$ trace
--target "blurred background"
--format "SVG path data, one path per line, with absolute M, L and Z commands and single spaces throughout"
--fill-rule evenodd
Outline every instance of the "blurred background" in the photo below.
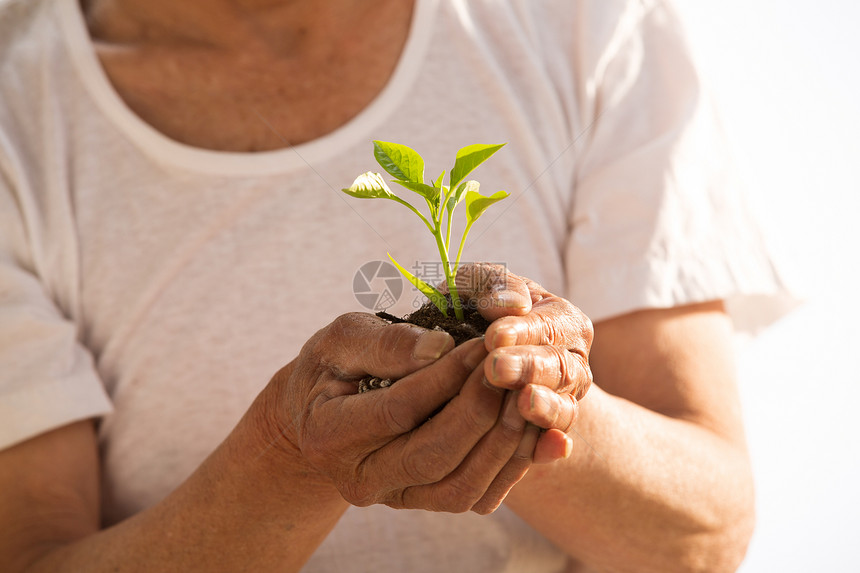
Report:
M 860 3 L 847 0 L 823 0 L 813 3 L 796 0 L 723 0 L 719 2 L 675 0 L 720 110 L 741 172 L 749 186 L 750 200 L 761 221 L 772 248 L 806 303 L 752 340 L 739 343 L 740 380 L 758 490 L 758 527 L 741 572 L 860 572 L 860 302 L 860 33 Z

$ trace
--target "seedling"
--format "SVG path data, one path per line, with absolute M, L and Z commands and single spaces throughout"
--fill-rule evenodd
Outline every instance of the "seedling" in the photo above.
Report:
M 393 200 L 403 205 L 417 215 L 435 238 L 456 318 L 462 322 L 464 318 L 462 306 L 454 281 L 468 234 L 472 226 L 490 205 L 508 197 L 508 192 L 499 191 L 489 196 L 480 195 L 478 181 L 465 179 L 471 172 L 506 144 L 487 145 L 479 144 L 464 147 L 458 151 L 447 185 L 443 184 L 445 171 L 434 181 L 428 184 L 424 180 L 424 160 L 416 151 L 404 145 L 374 140 L 374 156 L 381 167 L 395 179 L 391 180 L 422 197 L 430 210 L 426 216 L 410 202 L 394 194 L 379 173 L 368 172 L 358 176 L 350 187 L 342 189 L 346 193 L 357 198 L 381 198 Z M 402 274 L 444 314 L 448 317 L 448 300 L 438 289 L 412 274 L 401 265 L 388 253 L 389 258 Z M 453 213 L 458 204 L 464 201 L 466 208 L 466 224 L 453 261 L 450 256 Z

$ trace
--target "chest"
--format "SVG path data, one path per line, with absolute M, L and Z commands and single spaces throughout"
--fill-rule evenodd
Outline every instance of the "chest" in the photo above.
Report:
M 101 60 L 114 87 L 131 110 L 148 124 L 172 139 L 198 148 L 231 151 L 258 151 L 276 149 L 311 141 L 335 130 L 364 109 L 383 87 L 394 66 L 393 59 L 380 56 L 369 57 L 364 63 L 351 62 L 346 58 L 336 58 L 328 61 L 276 60 L 249 62 L 242 55 L 222 56 L 194 51 L 171 54 L 156 49 L 153 53 L 104 55 Z

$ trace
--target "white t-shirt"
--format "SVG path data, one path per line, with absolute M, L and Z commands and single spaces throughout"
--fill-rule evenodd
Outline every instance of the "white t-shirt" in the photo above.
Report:
M 340 192 L 358 173 L 376 169 L 370 140 L 403 142 L 423 154 L 430 179 L 452 166 L 455 151 L 469 143 L 509 143 L 475 174 L 485 195 L 504 188 L 513 196 L 489 210 L 473 229 L 463 259 L 499 262 L 575 302 L 595 321 L 636 309 L 672 306 L 724 297 L 741 328 L 761 327 L 784 311 L 789 300 L 733 181 L 713 115 L 671 9 L 663 1 L 615 0 L 418 0 L 409 39 L 392 79 L 374 102 L 350 122 L 328 135 L 290 149 L 252 154 L 200 150 L 170 140 L 136 118 L 118 97 L 100 67 L 75 0 L 7 0 L 0 5 L 0 448 L 75 420 L 99 416 L 105 523 L 114 523 L 160 500 L 186 478 L 228 433 L 276 370 L 292 359 L 309 336 L 341 313 L 363 309 L 353 293 L 356 270 L 391 253 L 404 265 L 439 273 L 434 241 L 412 214 L 393 202 L 353 200 Z M 505 507 L 488 517 L 391 510 L 382 506 L 349 510 L 306 567 L 308 571 L 561 571 L 567 557 Z M 407 313 L 421 298 L 405 286 L 391 313 Z

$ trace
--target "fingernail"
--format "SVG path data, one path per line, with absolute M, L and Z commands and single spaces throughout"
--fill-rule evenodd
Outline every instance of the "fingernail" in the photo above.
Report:
M 524 426 L 525 422 L 524 418 L 520 414 L 518 408 L 518 402 L 519 392 L 510 392 L 506 399 L 504 410 L 502 414 L 502 420 L 505 425 L 512 428 L 519 428 Z
M 530 423 L 527 425 L 524 433 L 515 455 L 519 457 L 523 457 L 532 458 L 540 433 L 540 428 Z
M 494 385 L 484 376 L 482 379 L 482 383 L 485 387 L 498 393 L 507 392 L 507 390 Z
M 503 290 L 492 293 L 491 301 L 494 306 L 504 308 L 518 308 L 522 309 L 527 308 L 531 301 L 516 291 Z
M 513 354 L 497 352 L 493 358 L 492 371 L 492 376 L 494 384 L 510 384 L 520 380 L 523 370 L 523 358 L 517 354 Z
M 573 449 L 573 439 L 569 436 L 565 436 L 565 445 L 563 453 L 563 459 L 567 459 L 571 456 Z
M 421 334 L 417 340 L 412 353 L 413 358 L 417 360 L 434 360 L 439 358 L 454 347 L 454 339 L 447 333 L 442 331 L 430 330 Z
M 529 398 L 529 406 L 530 412 L 542 418 L 548 418 L 552 407 L 552 405 L 546 390 L 538 386 L 532 386 Z

